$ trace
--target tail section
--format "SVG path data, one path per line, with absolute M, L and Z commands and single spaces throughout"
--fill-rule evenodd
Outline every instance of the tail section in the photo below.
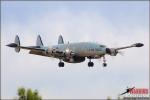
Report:
M 58 39 L 58 44 L 64 44 L 63 38 L 61 34 Z
M 32 50 L 41 51 L 39 52 L 43 51 L 42 52 L 46 50 L 42 48 L 43 46 L 43 44 L 40 36 L 37 37 L 36 46 L 21 46 L 20 44 L 20 40 L 18 36 L 19 35 L 16 35 L 14 43 L 10 43 L 7 45 L 6 46 L 10 47 L 15 48 L 16 53 L 17 52 L 20 52 L 20 49 L 23 49 L 30 50 L 31 53 Z
M 18 35 L 16 35 L 14 43 L 11 43 L 5 46 L 16 48 L 15 49 L 15 51 L 18 52 L 20 51 L 20 41 Z
M 44 46 L 40 35 L 38 35 L 36 42 L 36 46 L 40 46 L 40 47 Z

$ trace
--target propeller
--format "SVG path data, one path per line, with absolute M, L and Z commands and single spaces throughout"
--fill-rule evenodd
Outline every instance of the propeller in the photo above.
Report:
M 125 52 L 121 51 L 118 51 L 118 55 L 119 54 L 122 56 L 124 56 Z
M 72 52 L 73 51 L 69 49 L 69 41 L 67 45 L 67 46 L 64 53 L 65 53 L 66 56 L 70 57 Z

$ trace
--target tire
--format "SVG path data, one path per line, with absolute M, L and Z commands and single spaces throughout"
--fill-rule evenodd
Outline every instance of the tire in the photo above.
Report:
M 58 65 L 60 67 L 64 67 L 64 62 L 59 62 Z
M 88 67 L 93 67 L 94 65 L 94 63 L 92 62 L 88 62 Z
M 106 67 L 107 65 L 107 63 L 103 63 L 103 67 Z

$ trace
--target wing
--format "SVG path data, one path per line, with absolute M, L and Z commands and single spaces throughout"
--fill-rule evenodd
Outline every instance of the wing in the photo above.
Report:
M 128 48 L 137 47 L 141 47 L 145 45 L 142 43 L 136 43 L 134 44 L 133 44 L 129 46 L 128 46 L 117 48 L 114 49 L 119 50 Z
M 141 47 L 145 45 L 142 43 L 136 43 L 129 46 L 127 46 L 116 48 L 106 48 L 106 53 L 112 56 L 116 56 L 119 52 L 119 50 L 130 48 L 135 47 Z

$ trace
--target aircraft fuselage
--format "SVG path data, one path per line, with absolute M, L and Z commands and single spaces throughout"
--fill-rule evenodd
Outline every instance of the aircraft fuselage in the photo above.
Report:
M 74 43 L 64 44 L 60 44 L 52 46 L 52 48 L 58 50 L 63 51 L 67 51 L 68 49 L 72 51 L 78 55 L 80 55 L 82 57 L 88 57 L 86 56 L 93 57 L 97 57 L 105 54 L 106 52 L 105 53 L 106 46 L 98 44 L 98 43 L 85 42 L 81 42 L 79 43 Z M 51 50 L 51 47 L 50 48 Z

